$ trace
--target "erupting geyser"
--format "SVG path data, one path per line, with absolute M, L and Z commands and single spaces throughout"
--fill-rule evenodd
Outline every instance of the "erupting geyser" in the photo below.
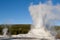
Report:
M 3 36 L 6 37 L 7 35 L 8 28 L 5 27 L 3 30 Z
M 39 5 L 34 5 L 32 4 L 29 6 L 29 10 L 32 17 L 33 22 L 32 26 L 33 30 L 32 28 L 28 34 L 31 36 L 39 38 L 43 38 L 47 39 L 54 40 L 54 38 L 50 32 L 50 30 L 49 32 L 46 28 L 46 25 L 50 25 L 49 26 L 51 25 L 49 24 L 51 21 L 57 19 L 55 20 L 59 20 L 60 19 L 59 16 L 60 12 L 58 11 L 60 11 L 59 6 L 60 8 L 60 5 L 53 5 L 51 1 L 51 0 L 43 4 L 41 3 L 37 4 Z

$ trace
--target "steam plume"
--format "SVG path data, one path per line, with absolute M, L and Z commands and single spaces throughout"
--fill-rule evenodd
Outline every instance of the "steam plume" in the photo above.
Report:
M 39 24 L 41 24 L 48 25 L 46 24 L 51 25 L 48 23 L 51 23 L 53 19 L 54 20 L 60 20 L 60 4 L 54 5 L 52 4 L 51 0 L 49 0 L 49 1 L 43 4 L 41 2 L 37 5 L 30 4 L 32 5 L 29 6 L 29 10 L 32 17 L 33 23 L 33 25 L 35 25 L 40 22 L 38 21 L 41 17 L 42 20 L 39 21 L 44 21 Z M 34 22 L 35 22 L 35 23 L 34 24 Z

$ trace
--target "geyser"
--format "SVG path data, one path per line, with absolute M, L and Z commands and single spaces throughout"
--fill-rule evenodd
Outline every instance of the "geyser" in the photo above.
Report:
M 3 36 L 6 37 L 7 35 L 8 28 L 6 27 L 5 27 L 2 32 L 3 32 Z
M 59 16 L 60 12 L 58 11 L 60 11 L 59 6 L 60 8 L 60 5 L 53 5 L 51 1 L 52 0 L 50 0 L 47 2 L 42 4 L 42 3 L 37 4 L 39 5 L 34 5 L 32 3 L 29 7 L 29 10 L 32 17 L 33 23 L 32 25 L 34 25 L 30 27 L 34 28 L 30 30 L 28 34 L 32 37 L 32 36 L 38 38 L 43 38 L 53 40 L 55 40 L 54 35 L 53 37 L 51 33 L 49 33 L 51 32 L 47 30 L 46 26 L 47 24 L 49 28 L 50 24 L 49 23 L 53 21 L 51 20 L 56 20 L 54 19 L 59 20 L 60 20 Z M 55 12 L 56 12 L 56 13 L 55 14 Z

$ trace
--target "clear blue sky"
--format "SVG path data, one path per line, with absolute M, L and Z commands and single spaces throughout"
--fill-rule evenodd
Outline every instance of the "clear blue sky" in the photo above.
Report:
M 37 4 L 41 1 L 43 3 L 47 1 L 45 0 L 0 0 L 0 24 L 1 24 L 5 22 L 9 22 L 10 20 L 10 23 L 17 24 L 31 24 L 32 23 L 32 19 L 28 10 L 28 8 L 31 2 L 33 2 L 33 4 Z M 53 0 L 53 4 L 56 5 L 54 4 L 60 3 L 60 0 Z

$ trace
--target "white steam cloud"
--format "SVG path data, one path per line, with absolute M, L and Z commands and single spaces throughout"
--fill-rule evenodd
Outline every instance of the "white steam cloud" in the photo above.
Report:
M 52 4 L 51 0 L 47 2 L 42 4 L 42 3 L 37 4 L 39 5 L 35 5 L 31 4 L 29 7 L 29 10 L 32 17 L 33 22 L 33 26 L 34 24 L 35 26 L 39 24 L 39 25 L 43 25 L 41 24 L 46 25 L 48 24 L 49 26 L 52 22 L 53 25 L 52 20 L 60 20 L 60 4 L 54 5 Z M 40 19 L 42 19 L 42 23 L 41 20 Z M 40 24 L 38 23 L 41 22 Z

